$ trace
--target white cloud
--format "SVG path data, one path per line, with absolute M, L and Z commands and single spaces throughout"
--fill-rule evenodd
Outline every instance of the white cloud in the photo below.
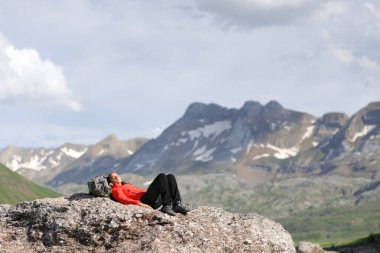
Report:
M 373 14 L 375 13 L 375 6 L 371 3 L 367 2 L 362 5 L 367 9 L 368 9 L 369 12 Z
M 348 10 L 347 3 L 343 1 L 337 0 L 333 1 L 326 1 L 325 3 L 321 4 L 320 8 L 314 13 L 314 17 L 312 17 L 313 19 L 322 20 L 327 20 L 334 17 L 338 17 L 347 13 Z
M 366 71 L 379 71 L 380 69 L 380 65 L 376 60 L 372 59 L 365 55 L 355 56 L 354 57 L 353 53 L 348 50 L 339 48 L 333 48 L 332 51 L 333 55 L 341 62 L 349 65 L 353 65 L 359 67 L 359 69 Z
M 347 50 L 338 48 L 332 50 L 334 55 L 342 62 L 348 64 L 352 63 L 353 59 L 353 56 L 351 52 Z
M 371 59 L 366 56 L 363 56 L 357 59 L 358 65 L 362 68 L 366 70 L 371 70 L 375 71 L 375 70 L 379 71 L 380 70 L 380 66 L 376 61 Z
M 231 25 L 247 27 L 253 27 L 270 26 L 274 25 L 279 26 L 304 22 L 305 20 L 322 19 L 326 19 L 336 15 L 340 15 L 346 12 L 346 6 L 344 2 L 339 0 L 323 0 L 319 1 L 307 0 L 195 0 L 200 10 L 214 14 L 219 21 L 225 25 Z
M 45 104 L 57 104 L 75 111 L 81 110 L 81 104 L 73 99 L 72 91 L 68 88 L 63 71 L 60 67 L 56 65 L 48 59 L 41 59 L 38 52 L 33 49 L 16 49 L 4 36 L 0 34 L 0 102 L 13 103 L 20 103 L 29 102 Z
M 64 143 L 89 144 L 94 144 L 111 133 L 105 129 L 70 126 L 66 126 L 43 122 L 28 122 L 28 124 L 11 123 L 7 122 L 5 123 L 0 123 L 0 131 L 2 134 L 2 139 L 0 145 L 0 150 L 10 144 L 25 147 L 56 147 Z

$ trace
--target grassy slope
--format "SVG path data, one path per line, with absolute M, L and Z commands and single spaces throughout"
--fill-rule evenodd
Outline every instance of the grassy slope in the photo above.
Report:
M 349 247 L 351 248 L 364 246 L 367 247 L 371 247 L 375 248 L 379 253 L 380 251 L 380 234 L 370 234 L 369 236 L 345 243 L 338 245 L 333 245 L 336 247 L 332 248 L 325 248 L 328 250 L 336 250 Z
M 51 197 L 59 197 L 60 195 L 52 190 L 48 188 L 40 186 L 26 179 L 20 175 L 12 171 L 0 163 L 0 204 L 14 204 L 23 201 L 29 201 L 40 198 Z
M 355 200 L 351 194 L 369 182 L 357 179 L 344 180 L 344 178 L 327 178 L 306 180 L 302 179 L 293 179 L 277 184 L 265 188 L 242 186 L 231 177 L 227 178 L 221 176 L 197 181 L 206 181 L 198 189 L 183 193 L 183 199 L 187 202 L 200 205 L 218 206 L 233 212 L 255 212 L 278 221 L 292 234 L 293 240 L 297 243 L 302 240 L 315 242 L 327 246 L 344 242 L 367 236 L 371 233 L 380 233 L 380 201 L 376 200 L 358 205 L 354 204 Z M 189 179 L 185 180 L 179 179 L 180 186 L 185 190 Z M 306 202 L 310 202 L 310 205 L 302 205 Z
M 318 243 L 325 247 L 331 246 L 333 243 L 335 246 L 344 244 L 356 239 L 367 236 L 371 233 L 378 233 L 380 230 L 380 203 L 369 203 L 356 206 L 346 206 L 331 208 L 315 208 L 301 212 L 286 218 L 278 219 L 276 220 L 280 223 L 292 234 L 293 240 L 297 243 L 300 241 L 305 240 Z

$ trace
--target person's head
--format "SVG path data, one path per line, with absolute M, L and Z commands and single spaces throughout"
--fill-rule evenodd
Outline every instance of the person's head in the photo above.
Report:
M 113 184 L 118 183 L 122 183 L 122 180 L 120 176 L 115 172 L 111 172 L 108 176 L 108 178 L 109 182 Z

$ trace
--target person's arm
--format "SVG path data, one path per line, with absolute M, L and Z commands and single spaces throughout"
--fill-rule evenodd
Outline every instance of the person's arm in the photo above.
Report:
M 119 202 L 126 205 L 126 204 L 130 204 L 139 205 L 139 203 L 142 203 L 138 200 L 137 200 L 129 198 L 123 193 L 122 188 L 120 185 L 117 185 L 112 188 L 112 197 Z
M 128 184 L 128 188 L 132 191 L 136 193 L 140 192 L 145 193 L 146 191 L 146 189 L 142 189 L 132 184 L 127 183 L 125 184 Z

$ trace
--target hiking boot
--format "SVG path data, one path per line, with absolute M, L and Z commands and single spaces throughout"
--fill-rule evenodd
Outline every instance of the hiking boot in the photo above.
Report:
M 167 214 L 171 216 L 176 216 L 176 214 L 172 209 L 170 205 L 163 205 L 161 209 L 159 210 L 162 212 Z
M 173 206 L 172 210 L 177 213 L 180 213 L 186 215 L 188 211 L 189 213 L 190 211 L 191 210 L 183 205 L 182 204 L 181 202 L 175 202 L 173 205 Z

